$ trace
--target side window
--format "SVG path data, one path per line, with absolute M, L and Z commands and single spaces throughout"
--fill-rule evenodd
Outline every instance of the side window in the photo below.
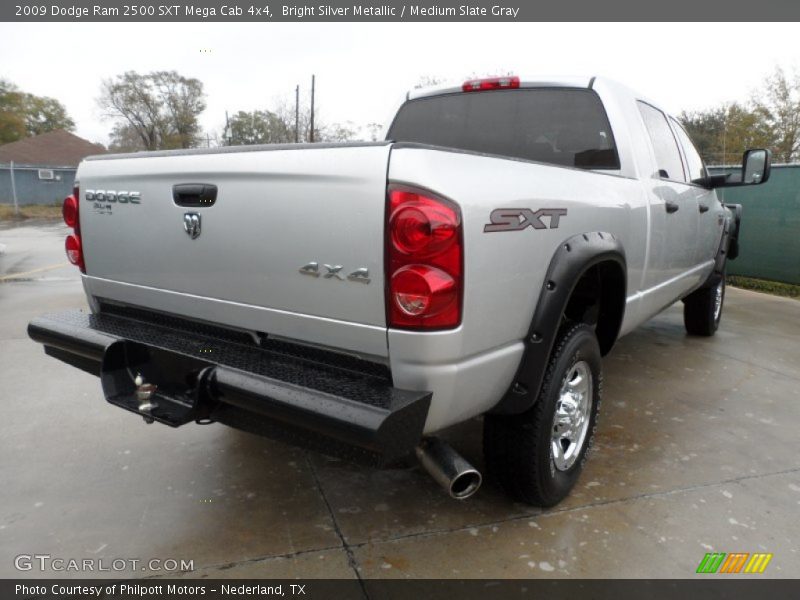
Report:
M 671 119 L 676 133 L 684 152 L 686 158 L 689 180 L 692 181 L 702 178 L 706 176 L 706 171 L 704 163 L 696 148 L 683 127 L 674 119 Z
M 664 113 L 646 103 L 639 101 L 638 105 L 654 149 L 659 176 L 664 179 L 679 181 L 686 181 L 685 175 L 678 145 Z

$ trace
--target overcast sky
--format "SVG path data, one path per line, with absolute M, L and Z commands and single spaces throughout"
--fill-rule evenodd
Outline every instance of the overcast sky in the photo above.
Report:
M 59 98 L 77 124 L 77 135 L 106 144 L 111 123 L 102 120 L 95 103 L 101 79 L 126 71 L 174 70 L 203 81 L 209 105 L 200 120 L 205 130 L 221 131 L 227 111 L 268 108 L 280 97 L 293 98 L 295 84 L 301 84 L 301 93 L 308 94 L 311 74 L 316 73 L 318 116 L 326 122 L 354 122 L 360 125 L 385 121 L 405 91 L 425 75 L 461 80 L 468 74 L 510 71 L 524 76 L 553 74 L 610 76 L 638 90 L 673 112 L 706 107 L 724 101 L 745 100 L 775 65 L 800 67 L 800 48 L 797 24 L 613 24 L 597 23 L 575 24 L 440 24 L 393 23 L 387 24 L 295 23 L 253 24 L 124 24 L 64 23 L 20 24 L 1 23 L 0 28 L 0 76 L 9 79 L 26 92 Z

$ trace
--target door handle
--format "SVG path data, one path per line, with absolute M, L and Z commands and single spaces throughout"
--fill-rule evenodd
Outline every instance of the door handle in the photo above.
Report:
M 670 201 L 666 201 L 665 204 L 666 212 L 671 214 L 679 210 L 679 206 L 677 203 Z
M 198 207 L 211 206 L 215 203 L 217 196 L 217 189 L 216 185 L 208 184 L 177 184 L 172 187 L 174 203 L 179 206 L 188 207 Z
M 699 211 L 700 213 L 704 213 L 709 211 L 709 206 L 705 204 L 701 203 L 699 203 Z

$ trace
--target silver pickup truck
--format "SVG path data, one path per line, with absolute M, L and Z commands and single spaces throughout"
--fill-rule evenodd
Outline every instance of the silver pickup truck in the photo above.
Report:
M 712 336 L 719 325 L 724 296 L 726 260 L 736 258 L 741 208 L 720 203 L 716 188 L 764 183 L 771 173 L 768 150 L 746 151 L 741 172 L 711 176 L 682 126 L 652 102 L 621 85 L 602 78 L 533 80 L 503 77 L 407 93 L 382 142 L 229 147 L 91 157 L 80 164 L 73 194 L 64 202 L 68 259 L 80 268 L 90 310 L 45 315 L 30 322 L 28 332 L 52 356 L 100 377 L 105 400 L 151 421 L 171 425 L 216 422 L 372 464 L 390 465 L 414 453 L 454 498 L 468 498 L 480 485 L 481 473 L 432 433 L 482 415 L 486 469 L 517 499 L 547 507 L 561 501 L 575 483 L 592 442 L 602 391 L 602 361 L 617 339 L 680 299 L 689 334 Z

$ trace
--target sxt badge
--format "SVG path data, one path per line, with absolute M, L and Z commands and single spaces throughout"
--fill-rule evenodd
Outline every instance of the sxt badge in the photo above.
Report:
M 558 229 L 560 217 L 567 215 L 567 209 L 552 209 L 546 208 L 535 211 L 523 208 L 501 208 L 491 212 L 490 217 L 491 223 L 485 225 L 484 232 L 516 231 L 520 231 L 530 227 L 537 229 L 551 229 Z M 544 216 L 548 218 L 548 226 L 541 220 Z

